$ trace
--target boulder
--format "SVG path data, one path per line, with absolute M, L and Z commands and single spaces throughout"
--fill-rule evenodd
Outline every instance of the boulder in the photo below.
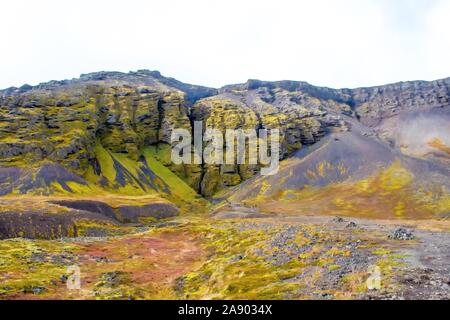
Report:
M 389 236 L 389 238 L 396 240 L 400 240 L 404 241 L 413 240 L 415 237 L 412 232 L 404 228 L 399 228 L 395 230 L 394 233 Z

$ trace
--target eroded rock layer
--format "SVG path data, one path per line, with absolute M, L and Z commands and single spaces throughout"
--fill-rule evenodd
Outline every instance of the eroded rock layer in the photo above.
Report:
M 383 135 L 393 145 L 400 139 L 387 129 L 388 120 L 406 113 L 417 113 L 440 109 L 448 116 L 450 79 L 428 82 L 418 81 L 368 88 L 338 90 L 313 86 L 307 83 L 291 81 L 269 82 L 250 80 L 246 83 L 215 89 L 185 84 L 154 71 L 141 70 L 129 73 L 103 72 L 83 75 L 78 79 L 49 82 L 33 87 L 27 85 L 0 91 L 0 193 L 30 193 L 49 194 L 57 191 L 76 192 L 92 185 L 104 189 L 135 193 L 153 191 L 170 194 L 170 186 L 165 185 L 164 176 L 147 163 L 155 161 L 166 167 L 195 191 L 208 197 L 227 187 L 235 186 L 254 176 L 260 169 L 255 165 L 174 165 L 170 159 L 172 130 L 177 129 L 193 130 L 193 121 L 202 121 L 204 130 L 212 128 L 221 130 L 225 134 L 225 129 L 280 129 L 281 141 L 280 159 L 289 158 L 305 145 L 313 145 L 332 130 L 349 131 L 355 121 L 364 126 L 363 135 Z M 434 156 L 442 158 L 448 155 L 446 138 L 435 137 L 428 142 L 428 148 L 435 148 Z

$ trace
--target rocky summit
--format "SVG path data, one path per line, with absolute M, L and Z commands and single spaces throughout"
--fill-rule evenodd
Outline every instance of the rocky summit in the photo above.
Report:
M 368 88 L 336 89 L 314 86 L 305 82 L 249 80 L 245 83 L 228 85 L 218 89 L 188 84 L 163 76 L 158 71 L 140 70 L 135 72 L 99 72 L 82 75 L 76 79 L 13 87 L 0 91 L 0 240 L 0 298 L 72 298 L 295 299 L 299 298 L 344 299 L 449 298 L 448 257 L 450 202 L 450 78 L 434 81 L 411 81 Z M 275 175 L 262 176 L 258 164 L 174 164 L 171 159 L 172 133 L 176 128 L 194 132 L 194 122 L 201 122 L 203 130 L 218 129 L 224 136 L 227 129 L 280 129 L 280 169 Z M 81 265 L 89 281 L 84 291 L 65 291 L 66 266 Z M 381 287 L 369 290 L 364 283 L 375 265 L 385 274 Z

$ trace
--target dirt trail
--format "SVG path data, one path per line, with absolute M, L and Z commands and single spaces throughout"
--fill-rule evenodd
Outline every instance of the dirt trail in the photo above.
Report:
M 354 221 L 359 228 L 374 232 L 387 238 L 399 227 L 405 227 L 412 231 L 415 237 L 414 241 L 396 241 L 393 248 L 395 252 L 403 256 L 403 261 L 406 265 L 402 275 L 398 276 L 397 280 L 402 286 L 396 298 L 405 299 L 450 299 L 450 232 L 440 231 L 431 231 L 421 230 L 414 226 L 404 224 L 400 221 L 392 221 L 345 218 L 346 221 Z M 317 217 L 302 217 L 286 218 L 287 221 L 302 221 L 310 223 L 324 224 L 333 228 L 332 218 L 328 217 L 321 216 Z

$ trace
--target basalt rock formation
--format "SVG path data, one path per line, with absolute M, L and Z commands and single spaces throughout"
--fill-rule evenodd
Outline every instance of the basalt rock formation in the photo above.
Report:
M 448 127 L 450 96 L 450 78 L 431 82 L 415 81 L 370 88 L 348 89 L 333 89 L 313 86 L 305 82 L 286 81 L 270 82 L 251 80 L 243 84 L 231 85 L 216 89 L 186 84 L 152 71 L 142 70 L 128 73 L 102 72 L 83 75 L 78 79 L 48 82 L 37 86 L 24 86 L 0 91 L 0 194 L 37 194 L 107 192 L 136 195 L 155 193 L 186 200 L 196 197 L 195 193 L 210 197 L 225 188 L 236 186 L 257 175 L 259 167 L 252 165 L 176 165 L 171 162 L 170 155 L 171 132 L 177 128 L 193 130 L 193 121 L 203 121 L 203 129 L 244 129 L 279 128 L 281 136 L 281 159 L 290 158 L 305 146 L 314 145 L 333 131 L 348 132 L 356 126 L 360 135 L 370 139 L 374 137 L 410 156 L 418 156 L 445 164 L 450 157 Z M 422 133 L 420 146 L 408 130 L 413 125 L 415 135 Z M 433 135 L 426 134 L 430 123 L 436 123 Z

